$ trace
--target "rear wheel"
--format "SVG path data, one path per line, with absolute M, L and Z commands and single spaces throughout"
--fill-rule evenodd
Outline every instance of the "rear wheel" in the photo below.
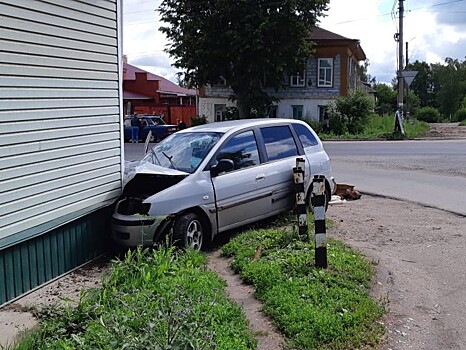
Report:
M 174 224 L 173 231 L 174 238 L 176 243 L 181 246 L 187 248 L 191 248 L 198 251 L 202 249 L 205 237 L 205 230 L 202 223 L 201 219 L 196 214 L 192 213 L 187 213 L 179 216 L 176 220 Z
M 311 201 L 312 189 L 313 184 L 311 184 L 311 185 L 308 192 L 306 201 L 308 210 L 312 213 L 314 212 L 313 206 Z M 325 211 L 327 211 L 329 203 L 331 199 L 331 195 L 329 186 L 326 185 L 325 188 Z

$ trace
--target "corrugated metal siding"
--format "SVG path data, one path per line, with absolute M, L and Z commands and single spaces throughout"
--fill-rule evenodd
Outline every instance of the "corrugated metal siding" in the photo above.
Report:
M 120 194 L 121 184 L 120 98 L 117 0 L 5 0 L 0 0 L 0 242 L 0 250 L 6 237 L 11 244 L 11 237 L 61 217 L 69 216 L 80 210 L 110 203 Z M 13 260 L 20 255 L 19 251 L 8 258 Z
M 0 250 L 0 305 L 13 299 L 48 281 L 65 273 L 102 254 L 109 237 L 109 209 L 105 208 L 40 236 L 5 249 Z

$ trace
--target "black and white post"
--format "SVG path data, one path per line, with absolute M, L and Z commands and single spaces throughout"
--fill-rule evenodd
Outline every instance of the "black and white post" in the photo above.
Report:
M 305 237 L 306 239 L 308 236 L 307 213 L 305 200 L 304 177 L 304 172 L 305 160 L 302 158 L 296 158 L 296 166 L 293 170 L 294 187 L 295 197 L 295 211 L 297 216 L 298 222 L 298 231 L 301 238 Z
M 325 185 L 325 177 L 322 175 L 314 175 L 312 186 L 311 203 L 314 211 L 315 229 L 315 264 L 317 268 L 327 268 L 327 247 L 325 211 L 326 204 Z

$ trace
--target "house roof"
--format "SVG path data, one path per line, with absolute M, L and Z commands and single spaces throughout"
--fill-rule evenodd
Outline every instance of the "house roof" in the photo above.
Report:
M 312 31 L 310 36 L 310 40 L 315 42 L 317 45 L 326 43 L 330 45 L 336 43 L 334 42 L 339 42 L 347 44 L 349 46 L 353 53 L 359 61 L 365 60 L 366 56 L 362 48 L 358 39 L 351 39 L 319 27 L 314 27 Z
M 130 91 L 124 90 L 123 93 L 123 98 L 126 99 L 153 99 L 153 97 L 151 96 L 147 96 L 143 94 L 138 93 Z
M 311 40 L 353 40 L 335 33 L 329 31 L 319 27 L 315 27 L 312 31 L 311 36 L 310 35 Z
M 181 87 L 167 79 L 152 73 L 148 72 L 130 64 L 124 62 L 124 80 L 136 80 L 136 73 L 146 73 L 148 81 L 153 80 L 159 81 L 159 88 L 158 92 L 166 94 L 174 94 L 180 96 L 192 96 L 196 95 L 196 90 L 192 89 L 188 89 Z

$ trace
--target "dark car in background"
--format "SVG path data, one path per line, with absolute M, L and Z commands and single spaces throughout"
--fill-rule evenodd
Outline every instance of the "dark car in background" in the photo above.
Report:
M 158 142 L 168 136 L 177 131 L 178 129 L 176 125 L 171 125 L 166 123 L 161 116 L 153 115 L 140 115 L 136 116 L 139 121 L 139 139 L 144 141 L 151 130 L 152 134 L 150 141 L 153 142 Z M 124 120 L 124 141 L 127 142 L 131 139 L 131 119 L 135 116 L 126 116 Z

